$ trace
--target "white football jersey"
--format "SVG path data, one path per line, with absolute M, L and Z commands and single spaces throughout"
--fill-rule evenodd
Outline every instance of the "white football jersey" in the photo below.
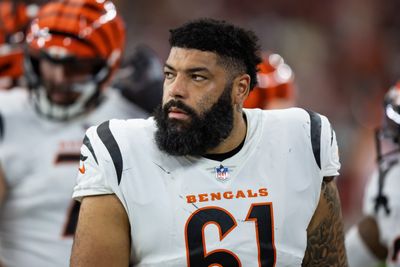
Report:
M 8 92 L 0 92 L 0 164 L 4 170 L 8 191 L 5 199 L 0 209 L 0 261 L 7 267 L 16 266 L 20 267 L 31 266 L 69 266 L 69 259 L 71 251 L 72 239 L 78 208 L 71 199 L 76 173 L 79 166 L 80 152 L 83 137 L 88 127 L 112 118 L 146 117 L 145 113 L 128 102 L 113 90 L 109 90 L 103 103 L 95 110 L 88 115 L 69 122 L 59 122 L 46 119 L 36 113 L 30 103 L 28 91 L 15 89 Z
M 339 163 L 336 139 L 327 119 L 315 113 L 294 108 L 286 110 L 264 111 L 258 109 L 245 110 L 248 126 L 244 145 L 237 154 L 220 162 L 201 157 L 183 156 L 171 156 L 158 150 L 153 138 L 156 128 L 154 120 L 111 120 L 88 130 L 81 152 L 83 156 L 79 166 L 86 171 L 79 174 L 73 196 L 78 200 L 85 196 L 104 194 L 116 194 L 124 206 L 130 221 L 132 245 L 131 254 L 134 266 L 193 266 L 301 266 L 307 242 L 306 229 L 317 206 L 323 176 L 338 176 Z
M 390 210 L 389 214 L 386 213 L 384 208 L 381 206 L 376 214 L 375 209 L 375 199 L 378 194 L 378 181 L 379 177 L 378 172 L 375 172 L 367 185 L 364 197 L 363 210 L 364 214 L 375 217 L 377 222 L 380 234 L 380 242 L 388 247 L 388 251 L 387 266 L 400 267 L 400 165 L 398 161 L 397 163 L 391 167 L 385 176 L 383 186 L 383 195 L 387 197 L 388 201 L 388 206 Z M 400 160 L 400 157 L 396 159 Z

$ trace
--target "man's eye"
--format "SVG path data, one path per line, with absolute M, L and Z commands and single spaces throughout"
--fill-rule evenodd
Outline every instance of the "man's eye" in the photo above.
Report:
M 173 74 L 172 72 L 164 71 L 164 75 L 165 79 L 172 79 L 174 75 Z
M 198 75 L 193 74 L 192 77 L 193 80 L 197 81 L 201 81 L 206 80 L 206 77 Z

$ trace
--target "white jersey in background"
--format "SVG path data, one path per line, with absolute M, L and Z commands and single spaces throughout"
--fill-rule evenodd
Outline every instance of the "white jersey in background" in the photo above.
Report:
M 247 136 L 242 149 L 235 155 L 221 162 L 199 157 L 171 156 L 159 151 L 153 139 L 156 128 L 154 120 L 111 120 L 88 130 L 81 152 L 82 156 L 78 181 L 73 195 L 76 200 L 85 196 L 105 194 L 116 194 L 124 206 L 130 221 L 132 246 L 131 252 L 134 266 L 171 267 L 188 266 L 206 266 L 209 258 L 213 258 L 223 266 L 301 266 L 307 243 L 307 227 L 318 204 L 323 176 L 338 176 L 339 163 L 336 138 L 327 119 L 323 116 L 297 108 L 277 111 L 245 110 L 247 121 Z
M 28 91 L 18 89 L 0 93 L 0 164 L 4 170 L 7 186 L 7 194 L 0 209 L 0 260 L 6 267 L 24 267 L 28 266 L 53 267 L 69 266 L 69 261 L 72 243 L 72 236 L 76 223 L 78 207 L 71 198 L 77 170 L 79 166 L 80 149 L 85 131 L 90 126 L 112 118 L 122 118 L 145 117 L 145 113 L 128 102 L 113 90 L 107 90 L 104 102 L 87 116 L 82 116 L 77 119 L 67 122 L 52 121 L 38 115 L 30 103 Z
M 365 193 L 363 207 L 363 213 L 366 215 L 373 216 L 377 223 L 380 235 L 380 242 L 388 248 L 388 256 L 386 262 L 389 267 L 400 267 L 400 165 L 399 163 L 400 157 L 397 158 L 397 163 L 391 167 L 385 176 L 383 186 L 383 195 L 387 197 L 388 201 L 388 206 L 391 213 L 387 214 L 382 206 L 376 214 L 375 209 L 375 199 L 378 194 L 378 182 L 379 176 L 377 172 L 373 175 L 368 184 Z

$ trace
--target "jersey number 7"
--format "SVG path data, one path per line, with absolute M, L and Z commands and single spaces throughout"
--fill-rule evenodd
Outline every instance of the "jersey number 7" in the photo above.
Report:
M 218 227 L 221 241 L 238 225 L 233 216 L 227 210 L 214 206 L 209 206 L 197 210 L 191 215 L 186 223 L 185 229 L 187 262 L 188 267 L 203 267 L 214 266 L 226 267 L 224 266 L 237 267 L 242 266 L 239 258 L 231 251 L 224 249 L 220 249 L 208 252 L 205 250 L 204 229 L 209 224 L 214 224 Z M 254 221 L 257 241 L 259 267 L 271 267 L 275 266 L 276 256 L 274 241 L 273 214 L 272 203 L 260 203 L 252 204 L 246 217 L 246 221 Z

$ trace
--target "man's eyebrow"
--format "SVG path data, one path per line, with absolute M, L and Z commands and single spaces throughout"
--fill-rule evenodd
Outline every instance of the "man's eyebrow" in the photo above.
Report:
M 189 68 L 184 71 L 188 73 L 203 72 L 208 72 L 209 74 L 210 70 L 206 67 L 196 67 L 192 68 Z M 176 71 L 176 69 L 170 65 L 166 63 L 165 62 L 164 67 L 174 71 Z
M 190 68 L 185 71 L 189 73 L 202 72 L 208 72 L 208 73 L 210 72 L 208 68 L 204 67 L 197 67 L 193 68 Z
M 173 67 L 166 63 L 164 64 L 164 68 L 169 68 L 167 69 L 175 70 Z

